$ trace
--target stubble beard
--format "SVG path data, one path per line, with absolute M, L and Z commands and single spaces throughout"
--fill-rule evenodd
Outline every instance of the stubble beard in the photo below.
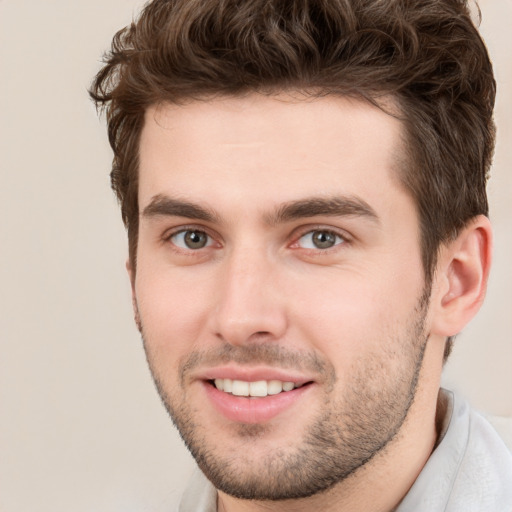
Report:
M 328 377 L 326 381 L 331 383 L 325 397 L 323 406 L 325 411 L 310 424 L 292 449 L 287 448 L 262 451 L 257 460 L 249 460 L 240 449 L 235 456 L 216 450 L 215 433 L 196 421 L 193 407 L 185 400 L 173 400 L 158 375 L 156 367 L 143 334 L 146 356 L 160 397 L 186 445 L 203 472 L 216 488 L 236 498 L 256 500 L 281 500 L 305 498 L 328 490 L 367 464 L 378 454 L 384 451 L 399 432 L 406 418 L 415 396 L 428 337 L 424 329 L 428 301 L 424 294 L 409 325 L 398 339 L 381 341 L 390 349 L 369 357 L 357 364 L 352 377 L 341 398 L 334 399 L 336 376 L 334 368 L 329 361 L 318 361 L 314 355 L 310 356 Z M 264 362 L 292 366 L 297 362 L 297 355 L 271 344 L 240 347 L 225 347 L 218 352 L 218 359 L 223 357 L 238 362 Z M 235 433 L 239 440 L 264 444 L 264 438 L 269 426 L 240 424 Z M 201 358 L 201 353 L 192 353 L 179 365 L 183 384 L 185 371 Z M 396 357 L 402 358 L 400 368 L 396 365 Z

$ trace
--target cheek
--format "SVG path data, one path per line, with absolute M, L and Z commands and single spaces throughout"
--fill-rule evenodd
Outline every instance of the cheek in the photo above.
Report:
M 296 298 L 294 311 L 295 323 L 299 325 L 306 338 L 315 341 L 317 348 L 343 370 L 349 367 L 352 361 L 359 359 L 365 354 L 374 353 L 393 348 L 383 346 L 383 344 L 391 345 L 408 327 L 416 308 L 423 289 L 423 282 L 421 274 L 417 273 L 368 272 L 331 273 L 321 277 L 317 275 L 315 281 L 294 287 L 291 296 Z
M 136 292 L 137 302 L 147 348 L 153 357 L 167 364 L 177 360 L 196 346 L 201 338 L 201 331 L 206 322 L 208 311 L 211 307 L 208 301 L 209 293 L 205 286 L 199 286 L 197 282 L 192 281 L 185 276 L 178 274 L 159 272 L 158 275 L 142 272 L 136 278 Z

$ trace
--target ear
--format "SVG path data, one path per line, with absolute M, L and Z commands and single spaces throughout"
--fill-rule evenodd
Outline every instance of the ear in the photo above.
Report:
M 126 260 L 126 268 L 129 276 L 131 287 L 132 300 L 132 304 L 134 316 L 134 320 L 137 326 L 138 330 L 142 333 L 142 326 L 136 298 L 135 285 L 135 270 L 130 259 Z
M 432 325 L 432 332 L 445 337 L 457 335 L 475 315 L 480 308 L 485 296 L 492 255 L 492 228 L 487 217 L 479 215 L 468 226 L 461 231 L 455 240 L 441 246 L 439 253 L 434 282 L 432 301 L 434 315 Z

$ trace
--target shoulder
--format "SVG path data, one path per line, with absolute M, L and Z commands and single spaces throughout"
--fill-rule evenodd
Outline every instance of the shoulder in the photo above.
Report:
M 454 412 L 455 427 L 459 421 L 463 424 L 461 429 L 456 428 L 456 432 L 465 434 L 465 443 L 457 473 L 454 479 L 447 510 L 471 512 L 486 512 L 512 510 L 512 455 L 494 429 L 485 418 L 468 406 L 466 402 L 455 397 Z
M 444 423 L 445 429 L 441 436 L 441 440 L 429 459 L 419 476 L 397 510 L 401 512 L 429 512 L 440 510 L 447 512 L 512 512 L 512 455 L 491 425 L 478 413 L 470 408 L 467 402 L 452 393 L 443 390 L 441 393 L 449 402 Z

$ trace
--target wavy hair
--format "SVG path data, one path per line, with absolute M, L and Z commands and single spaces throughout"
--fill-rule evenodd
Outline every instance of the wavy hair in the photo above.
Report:
M 405 151 L 398 177 L 414 199 L 419 214 L 422 258 L 427 283 L 431 282 L 439 246 L 454 237 L 475 215 L 488 214 L 486 185 L 495 139 L 493 116 L 495 85 L 491 63 L 485 46 L 471 19 L 467 2 L 463 0 L 154 0 L 146 5 L 137 19 L 117 33 L 90 90 L 97 107 L 106 110 L 109 138 L 114 154 L 110 181 L 121 206 L 123 220 L 128 230 L 130 259 L 135 268 L 138 227 L 138 147 L 146 109 L 161 102 L 179 103 L 185 100 L 210 98 L 216 95 L 240 95 L 255 91 L 266 95 L 291 88 L 312 96 L 336 94 L 355 96 L 381 106 L 381 99 L 392 97 L 399 109 L 399 118 L 404 122 Z

